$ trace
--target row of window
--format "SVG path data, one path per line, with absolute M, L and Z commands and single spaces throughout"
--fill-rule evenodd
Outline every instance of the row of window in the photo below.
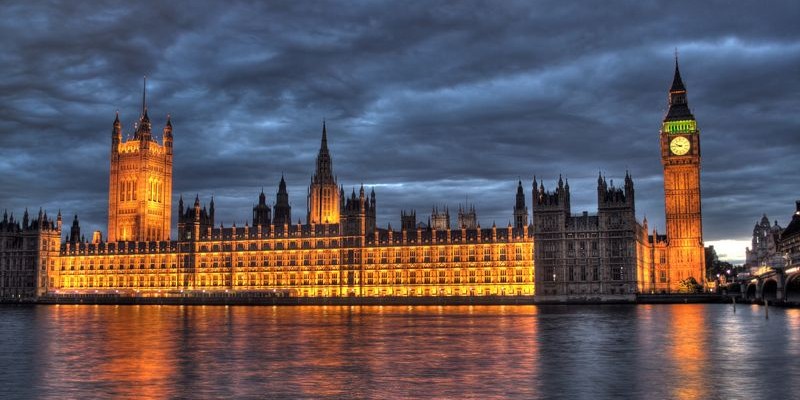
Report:
M 369 285 L 466 284 L 483 283 L 487 284 L 532 282 L 525 275 L 522 269 L 500 270 L 495 274 L 490 270 L 474 270 L 462 271 L 456 270 L 449 274 L 444 271 L 413 271 L 403 274 L 399 271 L 385 271 L 365 272 L 363 278 L 364 282 L 360 282 L 356 274 L 349 272 L 340 282 L 338 273 L 314 273 L 238 274 L 235 278 L 236 286 L 285 286 L 338 285 L 342 284 L 351 285 L 365 284 Z M 147 276 L 102 276 L 74 277 L 70 276 L 60 277 L 61 288 L 149 287 L 175 287 L 177 282 L 181 279 L 184 286 L 189 284 L 188 276 L 165 275 L 151 275 Z M 199 276 L 197 284 L 202 287 L 209 286 L 231 286 L 231 274 L 204 274 Z

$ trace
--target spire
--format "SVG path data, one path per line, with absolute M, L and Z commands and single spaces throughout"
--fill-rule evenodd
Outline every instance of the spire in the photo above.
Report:
M 327 141 L 326 122 L 324 118 L 323 120 L 322 138 L 321 141 L 321 148 L 327 149 Z
M 314 175 L 312 178 L 312 183 L 335 183 L 335 179 L 332 170 L 332 162 L 329 150 L 328 148 L 326 123 L 323 119 L 322 135 L 320 148 L 316 160 L 316 170 Z
M 675 57 L 675 68 L 673 81 L 670 90 L 670 92 L 686 91 L 684 84 L 683 84 L 679 69 L 677 49 L 676 48 Z
M 676 51 L 675 62 L 675 70 L 672 84 L 669 91 L 669 109 L 663 121 L 672 121 L 695 120 L 695 119 L 688 106 L 688 103 L 686 95 L 686 89 L 680 74 Z
M 279 183 L 279 193 L 285 193 L 286 191 L 286 183 L 284 177 L 284 176 L 282 173 L 281 179 Z
M 119 110 L 116 110 L 115 115 L 114 125 L 115 127 L 121 124 L 119 117 Z
M 142 115 L 144 119 L 147 115 L 146 96 L 146 74 L 143 78 L 143 86 L 142 107 Z

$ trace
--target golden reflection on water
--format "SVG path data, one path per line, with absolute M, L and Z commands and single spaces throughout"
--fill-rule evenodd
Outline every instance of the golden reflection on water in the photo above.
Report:
M 669 328 L 672 341 L 671 348 L 667 350 L 678 378 L 672 388 L 672 397 L 678 399 L 697 399 L 706 397 L 706 378 L 707 356 L 709 351 L 713 351 L 707 344 L 706 340 L 708 336 L 706 321 L 706 314 L 703 309 L 694 305 L 687 304 L 670 306 L 670 319 Z
M 375 306 L 259 307 L 105 306 L 59 306 L 44 309 L 53 340 L 41 350 L 40 359 L 45 360 L 43 383 L 46 392 L 69 398 L 90 391 L 102 397 L 129 398 L 163 398 L 189 395 L 202 398 L 229 395 L 236 397 L 262 397 L 353 398 L 374 396 L 376 387 L 384 397 L 456 397 L 501 397 L 512 392 L 530 397 L 534 394 L 533 378 L 537 373 L 537 324 L 535 307 L 435 306 L 394 307 Z M 438 393 L 425 392 L 435 386 Z

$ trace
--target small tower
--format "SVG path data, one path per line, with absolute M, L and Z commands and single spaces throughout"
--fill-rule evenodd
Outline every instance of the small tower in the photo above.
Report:
M 289 204 L 289 200 L 286 183 L 283 174 L 282 176 L 279 185 L 278 191 L 276 195 L 276 202 L 273 208 L 274 214 L 273 223 L 276 225 L 288 225 L 292 223 L 291 218 L 291 207 Z
M 525 200 L 524 192 L 521 180 L 519 180 L 517 189 L 515 206 L 514 207 L 514 222 L 515 228 L 520 229 L 528 225 L 528 211 Z
M 271 211 L 269 207 L 266 202 L 266 196 L 262 188 L 262 190 L 259 196 L 259 200 L 257 205 L 253 207 L 253 217 L 252 224 L 254 228 L 258 227 L 267 228 L 271 223 Z
M 458 227 L 461 229 L 477 229 L 477 216 L 474 204 L 465 204 L 463 208 L 460 204 L 457 219 Z
M 450 229 L 450 220 L 449 209 L 446 205 L 440 210 L 438 206 L 434 206 L 431 214 L 429 227 L 433 229 L 440 230 L 445 230 Z
M 415 210 L 412 210 L 407 213 L 405 210 L 401 210 L 401 229 L 405 231 L 413 231 L 416 227 L 416 214 Z
M 69 239 L 68 240 L 69 242 L 74 244 L 80 242 L 81 238 L 79 221 L 78 218 L 77 213 L 74 217 L 72 225 L 70 231 Z

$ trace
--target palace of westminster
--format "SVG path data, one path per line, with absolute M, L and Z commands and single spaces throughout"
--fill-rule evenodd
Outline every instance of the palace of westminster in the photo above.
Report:
M 286 184 L 282 177 L 272 208 L 263 190 L 252 212 L 252 224 L 228 227 L 216 226 L 213 198 L 206 208 L 197 197 L 190 202 L 178 201 L 177 237 L 171 236 L 173 145 L 173 127 L 168 117 L 160 144 L 153 136 L 145 102 L 133 136 L 125 141 L 118 115 L 114 122 L 111 137 L 107 240 L 83 241 L 77 215 L 73 219 L 67 239 L 62 243 L 62 214 L 53 219 L 41 210 L 37 216 L 24 215 L 21 221 L 5 214 L 0 224 L 0 297 L 29 298 L 62 294 L 101 293 L 144 296 L 190 295 L 201 292 L 276 293 L 287 296 L 339 297 L 348 296 L 536 296 L 537 301 L 598 300 L 632 300 L 637 293 L 675 293 L 682 281 L 691 277 L 704 284 L 705 273 L 700 190 L 700 136 L 676 62 L 674 78 L 669 93 L 669 109 L 663 120 L 659 141 L 664 172 L 666 235 L 648 231 L 647 221 L 636 221 L 634 181 L 627 173 L 620 188 L 600 175 L 597 180 L 597 214 L 571 214 L 569 183 L 559 178 L 552 190 L 534 176 L 529 204 L 521 180 L 517 186 L 512 225 L 505 227 L 480 228 L 474 207 L 459 209 L 456 226 L 451 226 L 449 209 L 434 209 L 427 224 L 418 221 L 416 211 L 402 211 L 400 229 L 378 227 L 376 192 L 363 189 L 347 194 L 336 181 L 324 123 L 315 171 L 308 189 L 306 223 L 293 223 Z

